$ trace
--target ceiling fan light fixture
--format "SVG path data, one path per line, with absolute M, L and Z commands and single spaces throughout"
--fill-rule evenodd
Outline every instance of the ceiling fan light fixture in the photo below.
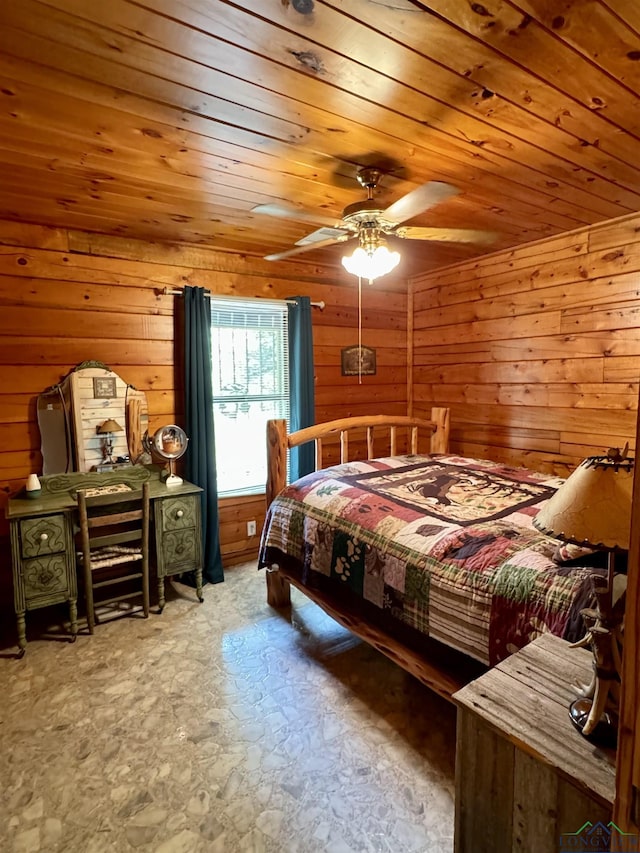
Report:
M 341 263 L 349 273 L 364 279 L 368 279 L 370 283 L 375 279 L 392 271 L 398 264 L 400 260 L 400 254 L 395 251 L 390 251 L 383 242 L 375 247 L 364 248 L 360 246 L 356 248 L 351 256 L 344 256 Z

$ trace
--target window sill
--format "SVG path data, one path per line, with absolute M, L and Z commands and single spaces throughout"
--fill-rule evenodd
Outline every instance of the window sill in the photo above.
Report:
M 218 503 L 223 505 L 229 503 L 236 504 L 246 502 L 253 502 L 257 499 L 265 500 L 265 493 L 264 489 L 260 491 L 249 493 L 245 493 L 218 495 Z

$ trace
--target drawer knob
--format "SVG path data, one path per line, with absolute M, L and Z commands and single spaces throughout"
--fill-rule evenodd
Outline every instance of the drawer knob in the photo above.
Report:
M 43 542 L 47 541 L 49 537 L 47 533 L 44 532 L 40 534 L 40 540 Z
M 176 515 L 177 518 L 182 518 L 184 514 L 184 511 L 182 510 L 177 510 Z

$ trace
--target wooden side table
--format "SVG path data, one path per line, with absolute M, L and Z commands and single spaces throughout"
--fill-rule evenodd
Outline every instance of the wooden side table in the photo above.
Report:
M 598 748 L 582 737 L 569 721 L 568 706 L 576 696 L 574 681 L 587 682 L 592 670 L 592 654 L 584 649 L 570 649 L 568 643 L 547 633 L 453 695 L 458 706 L 456 776 L 455 853 L 509 853 L 552 853 L 572 849 L 567 834 L 580 832 L 585 823 L 610 822 L 615 794 L 615 752 Z

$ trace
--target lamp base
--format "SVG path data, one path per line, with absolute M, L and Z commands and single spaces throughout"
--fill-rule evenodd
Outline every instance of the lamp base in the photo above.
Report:
M 591 699 L 583 697 L 575 700 L 569 705 L 569 714 L 571 721 L 581 734 L 590 741 L 599 745 L 612 747 L 616 745 L 617 737 L 617 726 L 612 715 L 606 712 L 603 713 L 600 719 L 591 733 L 587 735 L 583 735 L 583 730 L 588 718 L 593 704 Z

